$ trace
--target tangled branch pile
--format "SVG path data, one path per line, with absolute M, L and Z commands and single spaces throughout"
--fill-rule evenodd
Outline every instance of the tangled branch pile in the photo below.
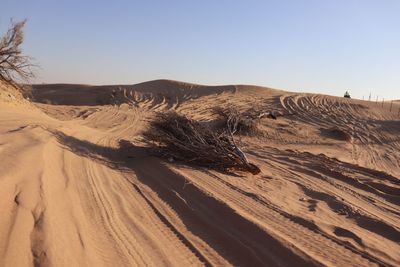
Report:
M 35 66 L 31 62 L 31 58 L 22 54 L 21 47 L 24 39 L 23 30 L 26 20 L 20 22 L 14 23 L 12 22 L 10 28 L 3 37 L 0 38 L 0 80 L 3 80 L 9 82 L 15 81 L 17 77 L 18 78 L 25 80 L 34 76 L 33 72 L 31 71 L 31 67 Z
M 223 123 L 228 129 L 232 134 L 253 135 L 257 134 L 259 132 L 258 125 L 260 120 L 255 114 L 245 113 L 240 112 L 237 108 L 233 107 L 229 107 L 224 109 L 222 108 L 216 108 L 215 111 L 222 119 Z
M 237 170 L 240 171 L 246 171 L 257 175 L 261 171 L 258 167 L 248 161 L 244 153 L 238 148 L 233 139 L 233 135 L 227 132 L 217 133 L 208 127 L 174 112 L 170 112 L 165 114 L 159 114 L 156 119 L 152 123 L 149 131 L 145 133 L 145 137 L 157 145 L 164 156 L 173 158 L 174 159 L 207 167 L 227 171 Z

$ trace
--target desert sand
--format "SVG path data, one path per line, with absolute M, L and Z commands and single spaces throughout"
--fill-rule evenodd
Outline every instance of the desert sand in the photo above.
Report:
M 0 266 L 287 266 L 400 266 L 400 120 L 398 113 L 400 103 L 395 103 L 391 112 L 388 106 L 365 101 L 314 94 L 295 93 L 255 86 L 205 86 L 166 80 L 157 80 L 130 86 L 98 86 L 63 84 L 34 85 L 32 102 L 26 101 L 14 88 L 0 83 Z M 275 111 L 279 116 L 277 120 L 263 119 L 260 126 L 263 136 L 238 136 L 238 141 L 250 160 L 260 167 L 261 173 L 257 175 L 239 173 L 235 175 L 177 162 L 170 162 L 150 154 L 141 135 L 156 112 L 174 111 L 200 121 L 213 121 L 213 107 L 234 105 L 243 110 L 256 108 Z

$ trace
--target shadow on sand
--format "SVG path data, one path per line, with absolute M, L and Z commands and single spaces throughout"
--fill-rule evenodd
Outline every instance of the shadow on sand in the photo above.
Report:
M 257 225 L 243 217 L 228 205 L 211 196 L 194 185 L 187 182 L 186 178 L 172 170 L 160 160 L 153 156 L 150 148 L 138 147 L 127 141 L 121 141 L 119 149 L 102 146 L 78 139 L 60 132 L 55 132 L 54 135 L 65 148 L 80 156 L 94 160 L 111 168 L 134 174 L 141 183 L 129 181 L 132 185 L 133 189 L 141 195 L 163 223 L 180 238 L 183 243 L 206 265 L 212 265 L 202 251 L 197 248 L 192 240 L 178 230 L 150 199 L 142 189 L 144 184 L 157 194 L 159 198 L 175 211 L 189 232 L 206 242 L 209 246 L 233 265 L 248 266 L 317 266 L 321 265 L 304 255 L 295 252 L 287 247 L 279 240 L 265 232 Z

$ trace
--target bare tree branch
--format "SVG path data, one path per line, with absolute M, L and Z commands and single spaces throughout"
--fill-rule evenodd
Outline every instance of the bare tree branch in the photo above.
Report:
M 32 68 L 36 66 L 31 62 L 32 58 L 23 54 L 21 48 L 24 38 L 23 27 L 25 26 L 26 20 L 18 22 L 11 21 L 10 27 L 3 37 L 1 37 L 0 42 L 0 80 L 10 82 L 14 82 L 18 80 L 22 80 L 26 81 L 30 78 L 34 78 L 34 74 Z
M 242 150 L 237 146 L 233 138 L 233 132 L 229 128 L 224 131 L 219 133 L 214 131 L 210 128 L 174 112 L 167 113 L 159 113 L 151 124 L 149 129 L 144 134 L 148 141 L 157 146 L 163 156 L 173 159 L 211 168 L 228 171 L 234 171 L 236 170 L 249 172 L 253 174 L 257 174 L 261 171 L 257 166 L 249 162 Z

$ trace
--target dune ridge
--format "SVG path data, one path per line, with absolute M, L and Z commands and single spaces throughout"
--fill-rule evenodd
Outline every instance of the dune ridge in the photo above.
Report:
M 398 135 L 400 123 L 397 113 L 372 102 L 314 94 L 293 93 L 275 89 L 244 85 L 206 86 L 168 80 L 157 80 L 133 85 L 98 86 L 62 84 L 33 85 L 33 104 L 7 94 L 19 94 L 4 84 L 0 85 L 0 211 L 0 266 L 286 266 L 400 266 L 400 140 Z M 232 105 L 243 111 L 253 108 L 277 112 L 278 120 L 262 119 L 260 126 L 263 136 L 241 136 L 238 141 L 251 160 L 263 171 L 258 175 L 241 174 L 237 176 L 160 159 L 154 156 L 144 142 L 142 136 L 155 112 L 175 111 L 197 120 L 207 122 L 215 120 L 214 107 Z M 343 138 L 331 129 L 339 129 L 347 138 Z M 395 111 L 400 103 L 395 103 Z

